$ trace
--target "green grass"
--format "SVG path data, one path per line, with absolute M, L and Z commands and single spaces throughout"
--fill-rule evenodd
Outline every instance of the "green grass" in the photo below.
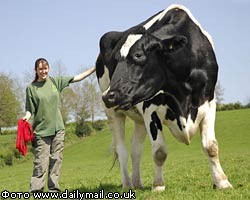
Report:
M 187 200 L 196 199 L 250 199 L 250 109 L 245 110 L 241 110 L 218 112 L 216 120 L 216 134 L 220 150 L 220 160 L 223 168 L 229 179 L 234 187 L 234 189 L 220 191 L 212 189 L 212 179 L 208 162 L 202 150 L 200 140 L 199 134 L 196 135 L 189 146 L 178 143 L 165 128 L 164 133 L 166 137 L 168 148 L 168 158 L 164 167 L 164 175 L 166 187 L 165 192 L 157 193 L 151 191 L 154 169 L 151 154 L 151 147 L 148 138 L 146 139 L 142 161 L 142 177 L 145 189 L 135 191 L 137 199 L 153 199 L 157 200 L 174 199 L 183 199 Z M 62 190 L 68 189 L 72 191 L 77 189 L 82 192 L 89 192 L 104 189 L 105 191 L 122 192 L 120 180 L 120 170 L 117 162 L 115 166 L 110 172 L 113 160 L 113 155 L 111 147 L 112 137 L 107 127 L 104 131 L 100 132 L 93 136 L 86 138 L 66 147 L 64 153 L 64 157 L 60 184 Z M 33 162 L 30 160 L 10 167 L 8 166 L 0 169 L 0 192 L 4 190 L 13 191 L 28 191 L 30 178 L 32 172 Z M 133 125 L 128 119 L 127 128 L 127 141 L 128 147 Z M 131 162 L 129 159 L 129 169 L 131 172 Z M 2 136 L 0 136 L 0 143 L 1 145 Z

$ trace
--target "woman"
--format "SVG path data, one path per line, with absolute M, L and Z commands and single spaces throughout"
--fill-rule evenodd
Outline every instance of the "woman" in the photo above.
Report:
M 35 63 L 35 70 L 36 74 L 35 79 L 32 83 L 27 86 L 26 91 L 26 113 L 23 119 L 28 121 L 33 114 L 32 126 L 35 136 L 33 144 L 35 157 L 34 164 L 33 173 L 30 184 L 30 191 L 33 192 L 43 191 L 45 185 L 46 173 L 48 170 L 48 186 L 49 192 L 60 192 L 59 181 L 60 171 L 62 163 L 62 155 L 64 144 L 65 129 L 60 109 L 60 92 L 71 83 L 77 82 L 82 80 L 94 72 L 96 68 L 92 68 L 74 77 L 57 77 L 53 78 L 48 76 L 50 68 L 47 60 L 43 58 L 38 58 Z

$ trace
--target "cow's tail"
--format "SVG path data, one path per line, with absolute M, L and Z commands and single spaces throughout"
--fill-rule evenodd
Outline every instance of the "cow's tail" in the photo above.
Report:
M 111 168 L 106 172 L 104 176 L 99 179 L 100 183 L 99 181 L 99 187 L 102 188 L 103 188 L 103 184 L 102 181 L 105 180 L 108 175 L 114 167 L 116 162 L 118 159 L 118 155 L 115 151 L 113 158 L 113 160 Z
M 111 171 L 114 167 L 116 163 L 116 162 L 118 159 L 118 155 L 115 151 L 114 153 L 113 162 L 111 168 L 109 170 L 110 173 Z

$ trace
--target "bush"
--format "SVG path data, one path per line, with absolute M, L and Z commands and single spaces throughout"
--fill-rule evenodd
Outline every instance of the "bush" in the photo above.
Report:
M 20 159 L 21 158 L 21 154 L 20 153 L 17 149 L 13 149 L 13 154 L 15 158 Z M 29 148 L 28 147 L 28 149 L 29 149 Z
M 3 143 L 0 147 L 0 168 L 6 166 L 11 166 L 15 164 L 15 163 L 19 163 L 24 161 L 30 159 L 31 156 L 28 156 L 28 153 L 25 157 L 23 156 L 22 156 L 12 143 Z M 29 151 L 31 149 L 29 145 L 28 148 Z
M 98 120 L 93 123 L 93 127 L 96 131 L 100 131 L 104 129 L 106 124 L 106 121 L 102 120 Z
M 15 135 L 17 132 L 17 130 L 13 130 L 5 129 L 7 130 L 3 129 L 1 131 L 2 136 L 3 135 Z
M 217 105 L 217 111 L 233 110 L 239 109 L 243 109 L 245 107 L 239 102 L 235 102 L 237 103 L 233 103 L 225 104 Z
M 5 166 L 5 162 L 3 157 L 1 155 L 0 157 L 0 168 Z
M 12 166 L 13 164 L 13 159 L 14 161 L 13 157 L 13 154 L 11 153 L 9 153 L 5 156 L 4 161 L 5 159 L 5 164 L 9 166 Z
M 67 146 L 76 142 L 80 140 L 79 139 L 77 135 L 76 134 L 76 124 L 75 122 L 73 123 L 69 123 L 65 125 L 65 145 Z
M 91 129 L 88 123 L 84 122 L 78 122 L 80 123 L 76 123 L 76 128 L 75 132 L 78 137 L 85 137 L 90 135 L 91 133 Z

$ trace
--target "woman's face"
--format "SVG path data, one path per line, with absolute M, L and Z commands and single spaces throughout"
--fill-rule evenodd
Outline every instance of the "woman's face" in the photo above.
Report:
M 49 68 L 48 64 L 40 63 L 39 63 L 37 68 L 36 71 L 36 72 L 38 76 L 38 81 L 45 81 L 48 76 Z

